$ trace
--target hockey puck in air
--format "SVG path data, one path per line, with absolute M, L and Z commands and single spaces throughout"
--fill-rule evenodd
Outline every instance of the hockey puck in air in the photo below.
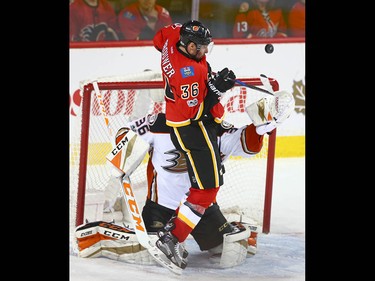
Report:
M 265 52 L 269 54 L 272 53 L 273 53 L 274 49 L 273 45 L 271 44 L 266 44 L 265 48 Z

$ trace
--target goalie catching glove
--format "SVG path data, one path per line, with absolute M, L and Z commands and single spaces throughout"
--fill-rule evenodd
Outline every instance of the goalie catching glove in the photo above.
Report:
M 287 119 L 295 108 L 295 102 L 294 98 L 292 94 L 286 91 L 276 91 L 273 97 L 265 97 L 250 105 L 246 107 L 246 111 L 255 126 L 257 127 L 256 130 L 259 135 L 262 135 L 271 131 L 277 127 Z
M 111 169 L 111 176 L 109 184 L 106 186 L 104 194 L 105 196 L 105 201 L 104 212 L 114 214 L 114 203 L 115 205 L 118 191 L 118 186 L 115 182 L 117 178 L 121 178 L 125 175 L 130 176 L 142 162 L 149 149 L 150 145 L 130 129 L 126 127 L 122 127 L 117 132 L 115 138 L 115 143 L 116 145 L 106 157 L 108 161 L 112 164 Z

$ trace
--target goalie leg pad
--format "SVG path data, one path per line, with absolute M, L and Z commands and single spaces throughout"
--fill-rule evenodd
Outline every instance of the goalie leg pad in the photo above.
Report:
M 247 256 L 248 240 L 251 232 L 249 227 L 245 227 L 240 223 L 231 223 L 233 229 L 231 233 L 227 233 L 223 235 L 223 239 L 222 250 L 219 246 L 215 248 L 210 250 L 210 253 L 217 253 L 210 258 L 211 262 L 216 260 L 221 249 L 221 253 L 219 265 L 220 268 L 228 268 L 236 266 L 242 264 L 245 260 Z
M 124 197 L 122 196 L 118 196 L 112 199 L 106 199 L 104 203 L 103 210 L 103 216 L 102 220 L 105 221 L 120 224 L 118 223 L 125 225 L 132 225 L 133 217 L 132 219 L 131 215 L 127 209 L 126 203 Z
M 115 260 L 131 263 L 135 263 L 144 265 L 157 264 L 145 248 L 140 245 L 135 233 L 132 229 L 125 227 L 102 221 L 97 221 L 76 227 L 75 235 L 77 240 L 79 254 L 78 252 L 79 257 L 87 258 L 106 257 Z M 155 240 L 157 235 L 153 235 Z
M 261 126 L 268 126 L 258 131 L 257 127 L 257 133 L 261 135 L 272 130 L 278 126 L 282 123 L 288 118 L 295 107 L 295 102 L 294 98 L 292 94 L 286 91 L 276 91 L 272 97 L 265 97 L 250 105 L 246 107 L 246 111 L 253 123 L 256 127 Z
M 232 267 L 236 265 L 241 264 L 245 258 L 255 255 L 257 251 L 257 243 L 258 227 L 255 225 L 243 222 L 231 222 L 230 224 L 233 230 L 232 230 L 231 234 L 226 234 L 227 238 L 225 244 L 221 244 L 215 247 L 208 250 L 211 255 L 210 259 L 212 263 L 218 263 L 220 267 L 224 268 L 228 267 Z M 242 249 L 247 248 L 247 253 Z M 248 228 L 248 231 L 243 231 Z
M 112 174 L 108 181 L 104 190 L 104 199 L 103 212 L 106 213 L 110 213 L 116 211 L 115 207 L 120 191 L 118 184 L 117 177 L 113 176 L 113 174 Z M 112 167 L 112 171 L 117 170 L 116 168 Z M 123 174 L 119 176 L 121 176 L 124 174 L 122 173 Z
M 251 232 L 249 237 L 248 240 L 248 247 L 247 252 L 249 257 L 250 256 L 255 255 L 257 251 L 257 243 L 258 231 L 258 227 L 255 225 L 250 225 L 252 224 L 242 222 L 241 224 L 249 228 Z

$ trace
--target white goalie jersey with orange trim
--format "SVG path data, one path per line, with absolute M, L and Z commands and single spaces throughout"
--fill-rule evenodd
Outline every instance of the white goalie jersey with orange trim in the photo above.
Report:
M 147 183 L 148 191 L 147 195 L 149 199 L 161 205 L 171 209 L 176 209 L 189 191 L 190 184 L 184 155 L 175 148 L 170 138 L 170 128 L 165 124 L 165 114 L 157 114 L 144 117 L 130 122 L 118 131 L 116 138 L 116 145 L 110 153 L 111 157 L 106 156 L 108 160 L 126 174 L 131 174 L 142 161 L 143 155 L 148 151 L 150 155 L 147 165 Z M 104 256 L 116 260 L 140 264 L 156 264 L 147 251 L 140 244 L 134 230 L 103 221 L 80 225 L 75 232 L 79 249 L 79 257 L 97 257 Z M 231 156 L 251 157 L 255 155 L 261 150 L 263 143 L 263 136 L 256 133 L 256 127 L 252 124 L 238 128 L 224 121 L 218 127 L 218 142 L 223 162 Z M 225 243 L 219 247 L 217 253 L 213 252 L 213 263 L 219 256 L 219 267 L 226 268 L 240 263 L 246 258 L 246 252 L 255 254 L 257 246 L 249 247 L 243 247 L 237 242 L 250 235 L 254 231 L 247 226 L 244 233 L 233 233 L 224 239 Z M 157 235 L 149 235 L 150 239 L 157 239 Z M 110 192 L 111 196 L 118 193 Z M 126 155 L 119 155 L 120 151 Z
M 150 156 L 147 168 L 148 193 L 147 198 L 161 205 L 171 209 L 176 209 L 190 187 L 190 183 L 187 171 L 185 156 L 175 148 L 170 138 L 169 132 L 170 128 L 165 124 L 165 114 L 161 113 L 146 116 L 132 121 L 126 125 L 150 145 Z M 254 125 L 251 124 L 240 128 L 236 128 L 223 120 L 222 125 L 218 125 L 218 138 L 219 146 L 223 162 L 230 156 L 235 156 L 250 157 L 255 155 L 261 150 L 263 143 L 263 137 L 256 133 Z

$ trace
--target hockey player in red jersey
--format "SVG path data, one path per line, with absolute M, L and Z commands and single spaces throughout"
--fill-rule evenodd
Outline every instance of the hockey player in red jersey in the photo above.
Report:
M 197 225 L 208 207 L 214 202 L 219 188 L 223 183 L 223 173 L 217 139 L 216 124 L 222 122 L 224 115 L 223 105 L 219 102 L 221 95 L 234 86 L 236 75 L 226 68 L 219 72 L 217 76 L 212 77 L 210 66 L 206 60 L 206 54 L 212 41 L 212 37 L 209 30 L 199 21 L 192 20 L 181 25 L 175 24 L 164 27 L 156 34 L 153 41 L 155 47 L 161 54 L 161 68 L 165 85 L 166 115 L 166 123 L 170 128 L 170 134 L 172 142 L 177 149 L 185 155 L 191 186 L 186 200 L 180 204 L 170 220 L 164 228 L 158 231 L 159 239 L 155 244 L 174 264 L 183 269 L 186 267 L 188 253 L 181 244 Z

